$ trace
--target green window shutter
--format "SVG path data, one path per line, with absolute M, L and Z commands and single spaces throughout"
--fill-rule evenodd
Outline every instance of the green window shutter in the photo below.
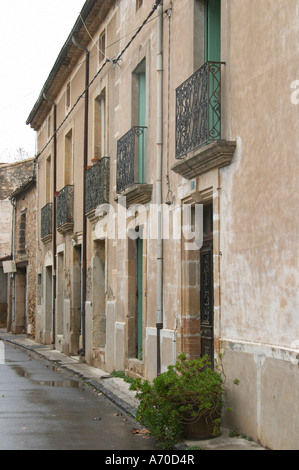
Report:
M 205 62 L 211 61 L 217 62 L 221 60 L 221 0 L 206 0 L 205 9 Z
M 140 73 L 139 76 L 139 117 L 138 124 L 141 128 L 145 126 L 146 118 L 146 77 L 145 73 Z M 139 145 L 138 152 L 139 150 L 138 167 L 138 183 L 145 183 L 145 170 L 144 172 L 145 164 L 144 160 L 145 158 L 145 136 L 143 132 L 139 137 Z

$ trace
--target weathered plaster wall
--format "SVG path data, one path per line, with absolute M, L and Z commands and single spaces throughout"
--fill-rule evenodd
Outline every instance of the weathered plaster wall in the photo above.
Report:
M 17 198 L 16 203 L 16 226 L 15 249 L 15 259 L 17 266 L 26 264 L 26 311 L 26 333 L 31 335 L 34 339 L 35 335 L 35 318 L 36 310 L 37 288 L 36 255 L 37 250 L 36 223 L 36 213 L 37 195 L 35 183 Z M 25 214 L 25 223 L 23 220 L 22 214 Z M 25 311 L 22 306 L 20 312 Z
M 277 1 L 234 0 L 223 4 L 225 45 L 223 60 L 227 61 L 224 111 L 228 137 L 237 139 L 237 150 L 231 165 L 221 171 L 221 193 L 220 208 L 221 233 L 220 237 L 221 323 L 220 335 L 225 356 L 225 364 L 230 374 L 237 375 L 241 382 L 240 388 L 234 392 L 235 423 L 248 434 L 261 440 L 263 444 L 275 449 L 298 448 L 297 434 L 298 410 L 294 405 L 298 400 L 298 365 L 291 358 L 298 353 L 299 324 L 298 315 L 298 252 L 299 244 L 296 211 L 299 202 L 298 183 L 298 129 L 299 107 L 291 103 L 291 82 L 296 79 L 298 58 L 298 20 L 299 6 L 297 0 Z
M 2 268 L 2 263 L 0 263 L 0 284 L 2 288 L 1 287 L 0 294 L 0 325 L 1 329 L 6 327 L 7 307 L 7 275 L 3 273 Z
M 0 200 L 0 215 L 1 213 L 0 222 L 0 259 L 11 255 L 11 246 L 12 224 L 12 206 L 9 200 Z
M 33 159 L 28 159 L 30 160 L 21 161 L 11 164 L 1 164 L 0 167 L 0 259 L 11 256 L 12 252 L 12 205 L 8 198 L 11 194 L 33 175 L 34 166 Z M 1 309 L 2 325 L 6 326 L 7 320 L 7 275 L 4 276 L 1 265 L 0 272 L 3 280 L 0 284 L 0 296 L 6 301 L 1 302 Z
M 288 347 L 299 334 L 299 325 L 296 313 L 298 302 L 298 224 L 294 211 L 299 201 L 297 187 L 298 165 L 298 139 L 295 130 L 298 126 L 299 108 L 290 102 L 290 85 L 296 75 L 294 64 L 299 57 L 294 45 L 298 44 L 298 1 L 278 1 L 269 8 L 269 2 L 245 1 L 241 2 L 230 2 L 230 53 L 228 57 L 230 64 L 230 89 L 228 98 L 230 102 L 231 132 L 237 139 L 238 145 L 233 164 L 222 171 L 221 196 L 221 250 L 222 334 L 229 337 L 260 341 Z M 259 48 L 260 54 L 256 53 L 259 43 L 264 45 Z M 257 6 L 260 15 L 255 15 Z M 252 41 L 244 40 L 252 36 Z

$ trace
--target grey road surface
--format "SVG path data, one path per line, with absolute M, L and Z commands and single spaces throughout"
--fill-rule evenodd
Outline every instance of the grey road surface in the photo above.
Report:
M 60 370 L 54 365 L 29 352 L 9 344 L 5 344 L 5 361 L 0 367 L 0 450 L 155 450 L 155 444 L 131 418 L 106 398 L 93 390 L 79 379 L 66 370 Z

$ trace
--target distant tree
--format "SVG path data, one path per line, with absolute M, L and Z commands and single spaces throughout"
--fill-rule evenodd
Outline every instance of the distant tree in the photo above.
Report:
M 18 147 L 14 150 L 6 148 L 5 150 L 1 152 L 0 157 L 0 162 L 3 163 L 13 163 L 19 161 L 25 160 L 31 158 L 31 156 L 25 149 L 21 147 Z

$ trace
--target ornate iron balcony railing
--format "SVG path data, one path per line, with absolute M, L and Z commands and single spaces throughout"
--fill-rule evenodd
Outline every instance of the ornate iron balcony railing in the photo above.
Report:
M 48 236 L 52 235 L 52 203 L 49 203 L 41 209 L 41 238 L 43 239 Z
M 134 184 L 141 184 L 145 182 L 145 131 L 146 127 L 134 126 L 118 141 L 117 146 L 117 194 L 121 193 Z
M 74 197 L 74 186 L 66 185 L 60 192 L 56 199 L 57 207 L 56 222 L 57 220 L 57 229 L 61 231 L 68 231 L 72 229 L 73 225 L 73 219 Z
M 209 143 L 213 141 L 221 139 L 221 62 L 207 62 L 203 66 L 181 85 L 176 89 L 176 158 L 180 158 L 196 148 Z
M 99 162 L 88 169 L 85 174 L 86 182 L 85 209 L 86 214 L 93 210 L 98 206 L 109 201 L 110 181 L 110 157 L 102 157 Z

